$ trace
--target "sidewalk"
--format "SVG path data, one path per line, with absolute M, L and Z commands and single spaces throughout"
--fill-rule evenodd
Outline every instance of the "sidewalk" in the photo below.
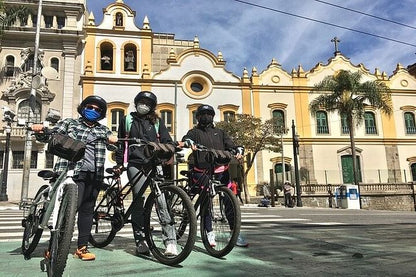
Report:
M 18 210 L 19 208 L 19 203 L 14 201 L 13 202 L 5 201 L 0 201 L 0 210 Z

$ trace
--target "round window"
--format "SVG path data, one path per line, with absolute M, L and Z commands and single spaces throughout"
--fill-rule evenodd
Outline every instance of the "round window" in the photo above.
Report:
M 199 93 L 200 92 L 203 90 L 203 85 L 199 83 L 195 82 L 192 82 L 190 86 L 193 92 Z

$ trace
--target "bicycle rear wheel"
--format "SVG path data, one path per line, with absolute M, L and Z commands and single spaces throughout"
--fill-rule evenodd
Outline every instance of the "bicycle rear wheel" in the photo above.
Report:
M 201 215 L 200 226 L 201 238 L 206 249 L 210 255 L 218 258 L 227 255 L 235 246 L 240 231 L 241 221 L 241 212 L 236 198 L 232 191 L 224 186 L 216 187 L 216 195 L 213 197 L 208 197 L 201 207 Z M 212 230 L 215 235 L 216 246 L 211 246 L 208 240 L 207 233 L 210 223 L 212 226 Z
M 29 209 L 30 213 L 22 220 L 22 227 L 24 228 L 23 232 L 23 236 L 21 249 L 25 259 L 30 259 L 33 251 L 34 251 L 38 244 L 43 232 L 43 228 L 39 228 L 40 221 L 41 222 L 44 211 L 44 203 L 37 204 L 33 204 Z M 37 192 L 35 196 L 35 199 L 49 186 L 44 184 Z M 47 195 L 41 197 L 44 199 Z
M 117 232 L 123 225 L 122 215 L 118 212 L 115 206 L 115 200 L 117 196 L 117 190 L 113 188 L 109 188 L 108 190 L 104 191 L 100 191 L 96 201 L 96 207 L 94 211 L 92 228 L 91 231 L 91 235 L 89 241 L 93 246 L 100 248 L 107 246 L 114 238 Z
M 145 236 L 150 250 L 155 258 L 162 263 L 168 265 L 177 265 L 187 258 L 193 249 L 197 229 L 195 211 L 191 201 L 186 193 L 181 189 L 172 185 L 168 185 L 160 187 L 161 195 L 157 199 L 153 191 L 149 196 L 145 205 Z M 176 247 L 177 255 L 172 255 L 166 252 L 166 244 L 174 242 L 176 237 Z M 181 224 L 181 234 L 178 236 L 178 229 Z
M 65 185 L 60 206 L 57 220 L 55 230 L 51 231 L 49 255 L 49 259 L 47 267 L 48 276 L 62 276 L 66 265 L 70 247 L 70 245 L 73 234 L 75 222 L 75 218 L 77 207 L 77 199 L 78 189 L 75 183 L 69 183 Z

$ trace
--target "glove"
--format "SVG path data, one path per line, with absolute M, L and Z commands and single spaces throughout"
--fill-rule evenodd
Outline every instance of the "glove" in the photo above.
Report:
M 189 139 L 185 139 L 184 143 L 184 147 L 189 148 L 193 148 L 191 147 L 195 145 L 195 142 L 193 140 Z
M 116 174 L 120 175 L 123 171 L 124 167 L 122 164 L 118 164 L 120 165 L 115 165 L 113 168 L 113 172 Z

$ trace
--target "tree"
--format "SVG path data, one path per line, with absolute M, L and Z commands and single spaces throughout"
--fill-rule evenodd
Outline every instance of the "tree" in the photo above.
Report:
M 360 82 L 362 77 L 362 73 L 343 70 L 332 76 L 327 76 L 312 89 L 311 93 L 319 93 L 321 94 L 310 103 L 309 108 L 312 116 L 315 116 L 317 111 L 321 110 L 325 110 L 329 112 L 337 112 L 341 117 L 345 116 L 349 132 L 352 157 L 353 176 L 354 184 L 358 186 L 359 193 L 359 183 L 357 173 L 356 153 L 355 148 L 354 131 L 354 127 L 362 124 L 367 105 L 377 109 L 388 115 L 392 115 L 391 96 L 390 90 L 382 81 L 372 81 Z M 360 198 L 360 208 L 361 206 L 361 196 Z
M 223 129 L 233 139 L 236 144 L 245 148 L 245 153 L 242 161 L 239 162 L 243 163 L 245 159 L 247 167 L 241 166 L 245 199 L 246 203 L 250 203 L 250 197 L 248 193 L 247 176 L 253 165 L 257 153 L 263 150 L 267 150 L 275 152 L 280 152 L 281 148 L 279 136 L 282 132 L 282 128 L 277 127 L 278 123 L 276 119 L 270 119 L 263 122 L 261 119 L 248 114 L 238 114 L 235 118 L 229 121 L 223 121 L 216 124 L 216 127 Z
M 27 19 L 29 12 L 28 8 L 24 6 L 20 5 L 21 6 L 6 6 L 4 2 L 4 0 L 0 0 L 0 35 L 2 35 L 4 30 L 9 26 L 13 25 L 16 21 L 16 20 L 20 19 L 22 20 Z

